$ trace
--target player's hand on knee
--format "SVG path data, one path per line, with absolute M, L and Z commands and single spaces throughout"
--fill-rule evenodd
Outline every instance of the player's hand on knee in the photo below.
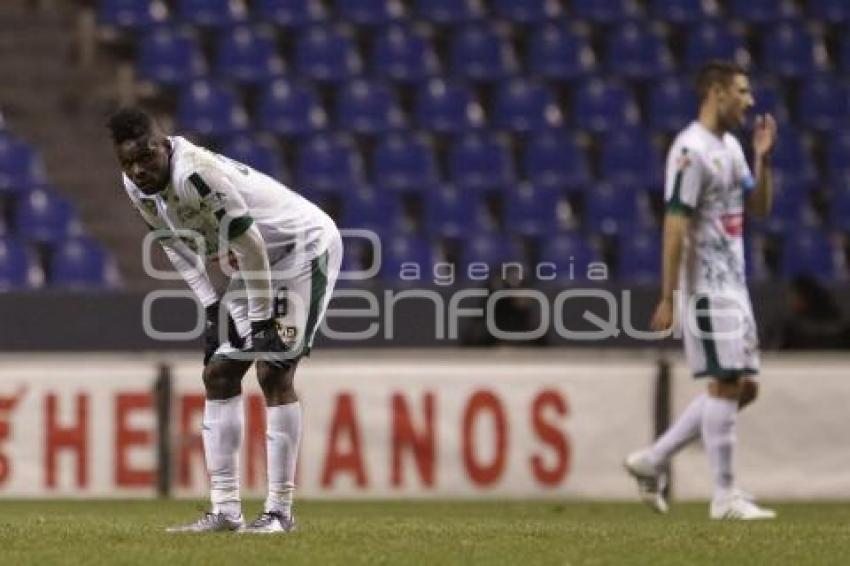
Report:
M 281 339 L 278 330 L 278 326 L 277 321 L 273 318 L 261 321 L 251 321 L 252 350 L 255 355 L 255 359 L 265 361 L 277 367 L 283 367 L 288 359 L 288 349 Z

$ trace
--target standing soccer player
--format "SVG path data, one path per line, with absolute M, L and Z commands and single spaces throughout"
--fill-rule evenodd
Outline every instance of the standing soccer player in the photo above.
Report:
M 172 532 L 240 531 L 259 533 L 292 531 L 295 525 L 292 507 L 296 462 L 301 434 L 302 412 L 292 383 L 300 357 L 309 353 L 316 330 L 328 304 L 340 267 L 343 250 L 340 235 L 332 220 L 316 206 L 269 177 L 239 163 L 195 145 L 181 137 L 166 137 L 148 113 L 132 108 L 116 112 L 108 122 L 128 196 L 150 228 L 155 231 L 166 254 L 207 311 L 203 379 L 206 395 L 202 432 L 206 465 L 211 487 L 212 510 L 193 523 L 168 529 Z M 244 421 L 241 379 L 255 360 L 257 377 L 266 401 L 268 495 L 263 511 L 255 521 L 244 524 L 240 496 L 239 457 Z M 217 259 L 225 266 L 232 264 L 235 268 L 227 291 L 219 297 L 206 272 L 206 261 Z
M 626 469 L 637 479 L 642 498 L 660 513 L 668 509 L 662 495 L 665 479 L 661 471 L 670 457 L 683 446 L 701 436 L 706 450 L 715 489 L 709 511 L 712 519 L 771 519 L 775 512 L 758 507 L 750 497 L 736 487 L 734 480 L 734 460 L 737 410 L 753 400 L 758 386 L 752 378 L 759 370 L 759 359 L 756 328 L 745 280 L 743 233 L 745 202 L 753 216 L 766 217 L 772 202 L 772 178 L 769 160 L 778 133 L 773 116 L 757 116 L 752 143 L 755 175 L 754 179 L 739 141 L 731 132 L 743 126 L 746 113 L 755 103 L 745 71 L 734 63 L 715 61 L 707 63 L 698 74 L 699 117 L 677 136 L 667 156 L 665 192 L 666 212 L 664 221 L 662 294 L 651 323 L 653 330 L 668 330 L 673 324 L 676 293 L 681 316 L 686 357 L 694 376 L 707 378 L 707 392 L 695 398 L 678 419 L 650 448 L 631 453 L 626 460 Z

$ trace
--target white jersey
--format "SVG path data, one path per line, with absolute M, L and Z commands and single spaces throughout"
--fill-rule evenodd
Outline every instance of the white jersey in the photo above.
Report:
M 726 132 L 721 139 L 695 120 L 677 136 L 668 154 L 666 168 L 665 197 L 668 211 L 678 211 L 691 216 L 690 230 L 685 243 L 685 249 L 680 275 L 680 289 L 685 297 L 696 294 L 733 296 L 748 301 L 745 272 L 743 235 L 745 194 L 754 187 L 754 181 L 740 144 L 736 137 Z
M 303 260 L 312 260 L 325 252 L 336 229 L 332 219 L 315 205 L 272 178 L 238 162 L 195 145 L 183 138 L 169 137 L 172 148 L 170 181 L 166 189 L 154 195 L 146 195 L 124 174 L 123 179 L 125 188 L 132 202 L 152 229 L 171 231 L 192 231 L 202 236 L 205 250 L 200 250 L 191 239 L 181 238 L 195 251 L 211 259 L 217 255 L 222 243 L 242 233 L 253 224 L 258 228 L 266 244 L 270 258 L 276 262 L 285 257 L 297 257 Z

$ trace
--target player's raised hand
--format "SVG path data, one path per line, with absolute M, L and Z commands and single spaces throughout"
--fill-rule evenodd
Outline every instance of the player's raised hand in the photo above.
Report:
M 662 299 L 657 306 L 650 323 L 651 330 L 659 332 L 669 330 L 672 326 L 674 313 L 673 300 Z
M 756 158 L 760 158 L 770 154 L 774 146 L 777 139 L 777 126 L 774 118 L 770 113 L 762 115 L 757 115 L 755 122 L 755 126 L 753 134 L 753 148 Z

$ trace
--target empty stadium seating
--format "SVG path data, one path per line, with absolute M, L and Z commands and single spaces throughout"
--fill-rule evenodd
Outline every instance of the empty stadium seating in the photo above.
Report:
M 804 260 L 794 257 L 805 247 L 827 242 L 835 260 L 848 251 L 829 236 L 850 231 L 846 176 L 850 171 L 850 112 L 846 72 L 850 67 L 850 7 L 842 0 L 726 0 L 714 3 L 701 0 L 205 0 L 99 0 L 99 23 L 125 31 L 138 46 L 136 64 L 141 78 L 176 90 L 177 127 L 207 140 L 223 152 L 284 180 L 330 209 L 342 225 L 378 228 L 390 243 L 383 276 L 393 280 L 404 255 L 433 262 L 451 248 L 461 260 L 502 257 L 511 237 L 531 245 L 528 259 L 539 257 L 565 267 L 565 254 L 574 256 L 573 270 L 600 256 L 617 263 L 612 272 L 625 283 L 657 282 L 664 153 L 675 133 L 695 118 L 694 71 L 709 58 L 730 58 L 750 68 L 757 113 L 771 112 L 779 120 L 781 137 L 773 159 L 778 187 L 773 218 L 750 226 L 780 251 L 770 267 L 777 276 L 821 268 L 840 278 L 843 261 L 828 262 L 818 253 Z M 44 183 L 37 158 L 0 138 L 0 195 Z M 748 153 L 751 123 L 740 136 Z M 799 242 L 787 235 L 801 229 Z

